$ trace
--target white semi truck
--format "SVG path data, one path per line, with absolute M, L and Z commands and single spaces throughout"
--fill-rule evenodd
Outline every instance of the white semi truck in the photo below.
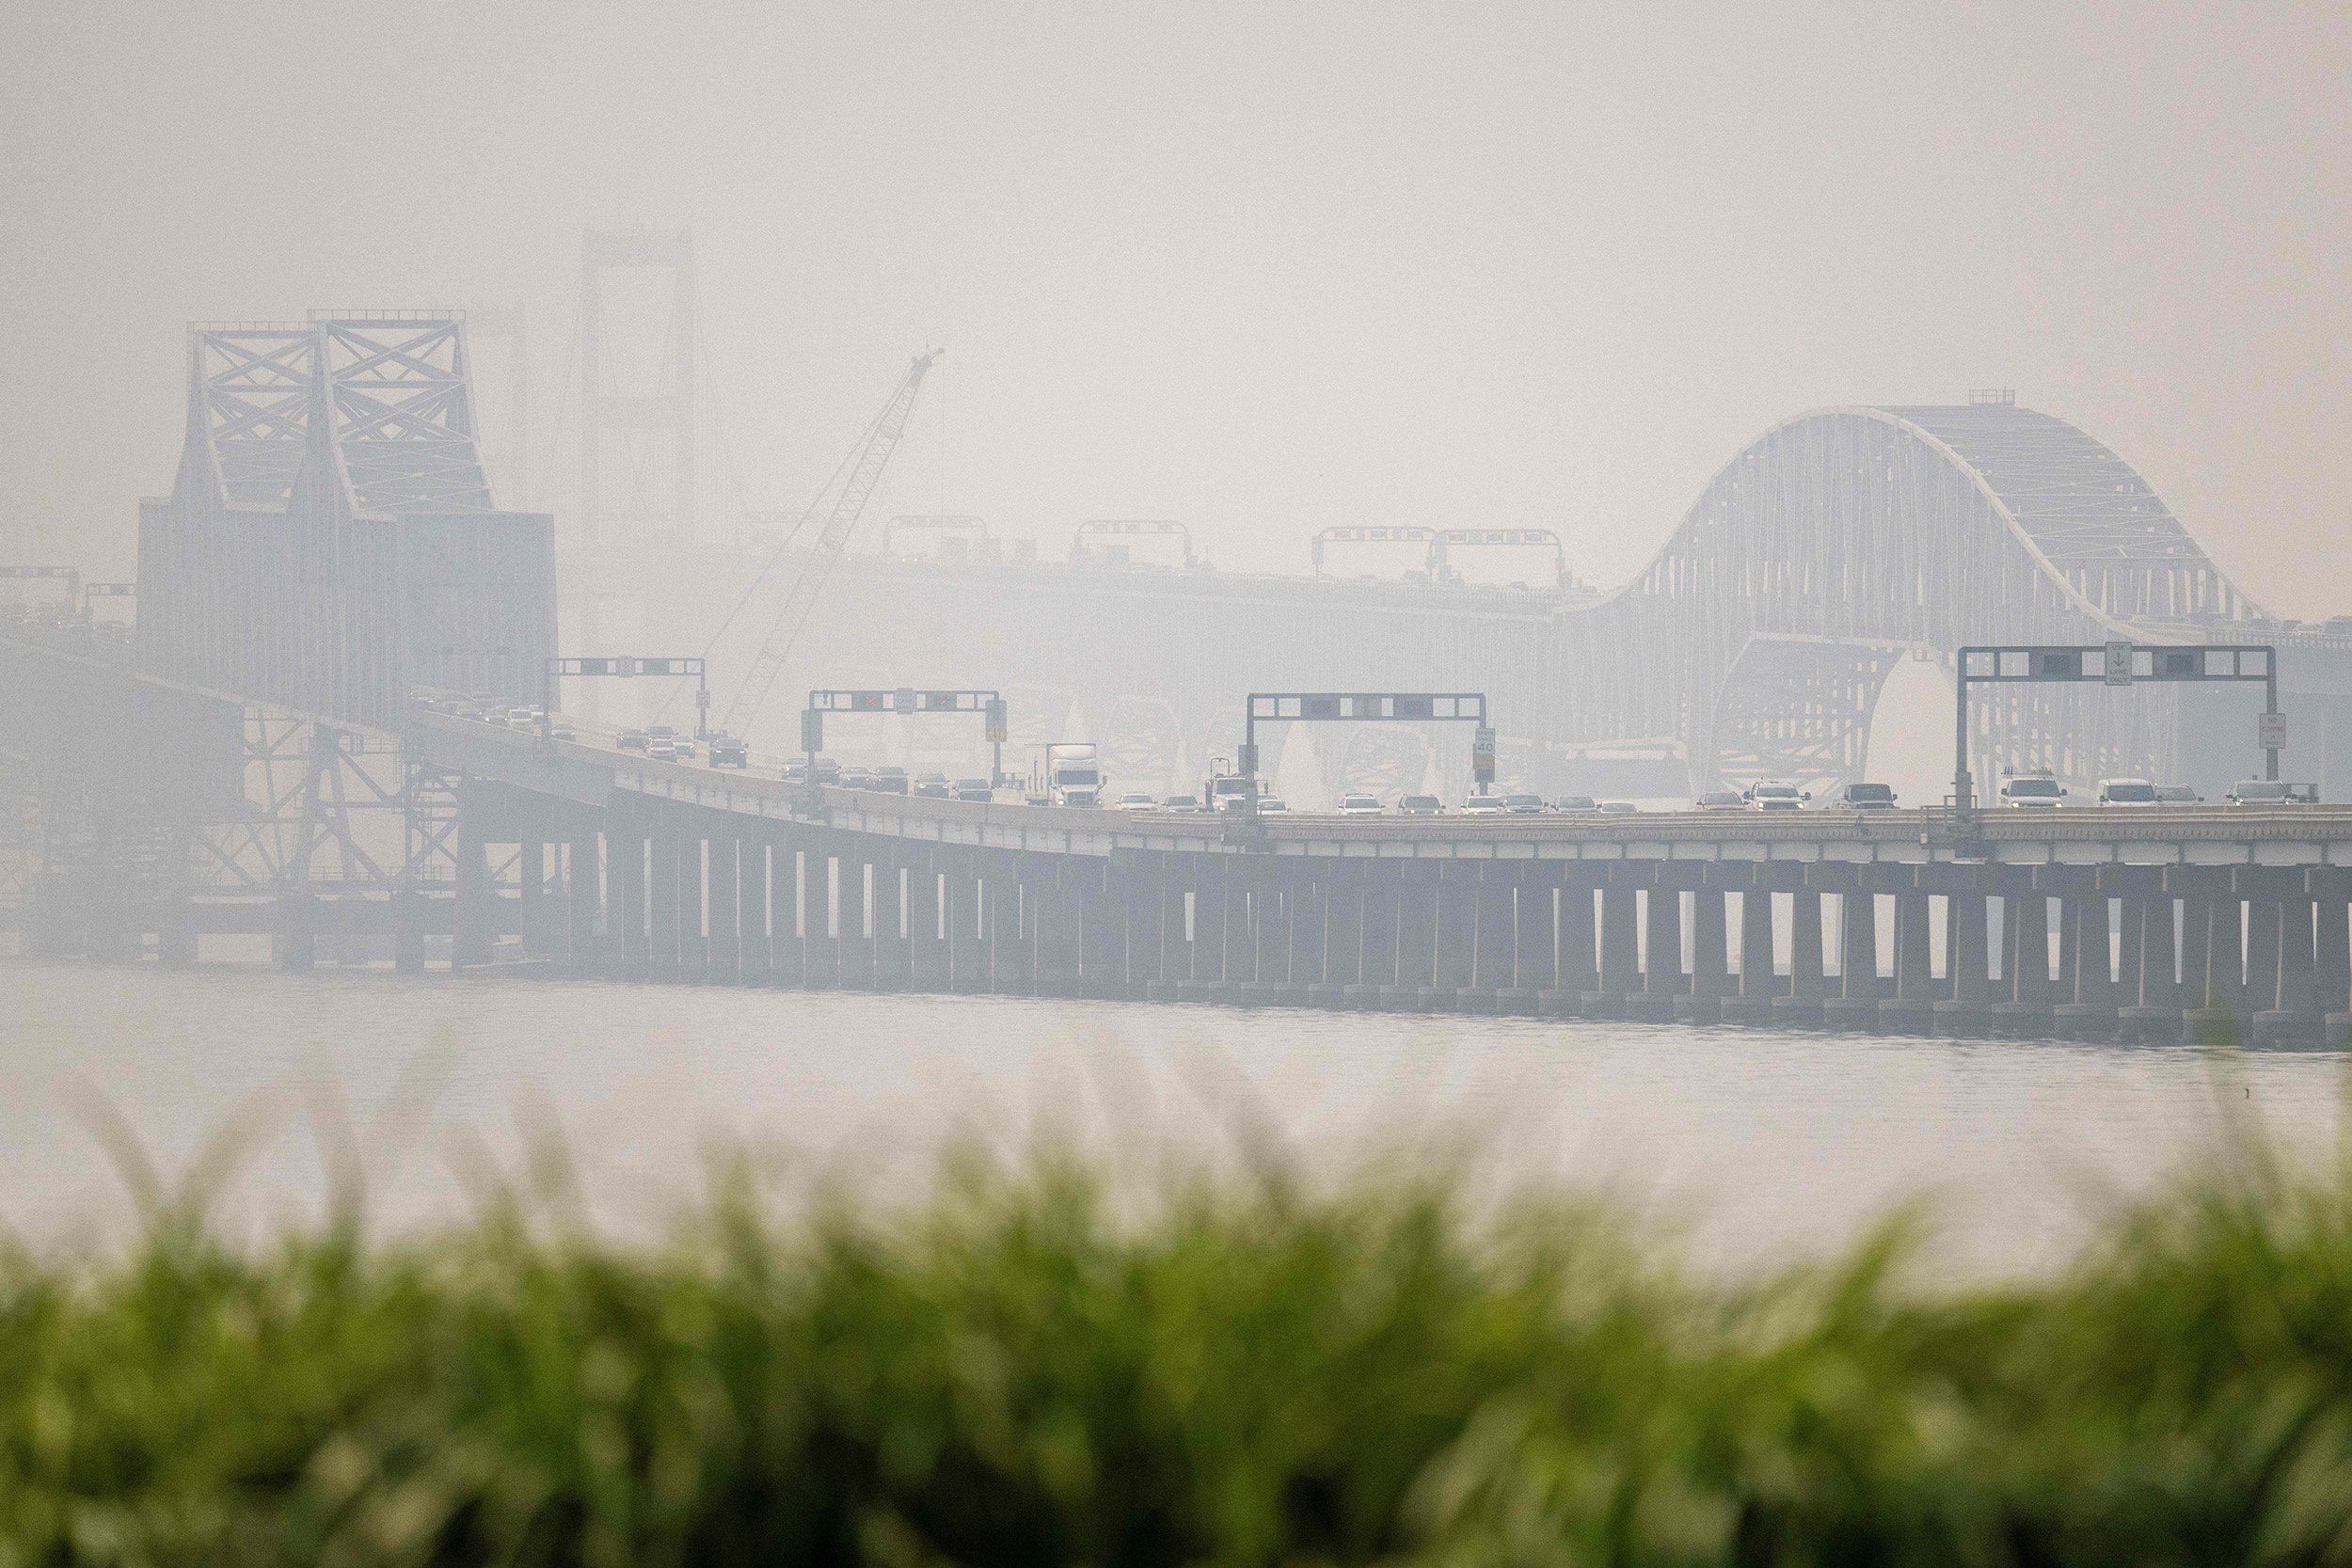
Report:
M 1091 808 L 1101 805 L 1103 784 L 1097 747 L 1091 743 L 1055 743 L 1046 748 L 1044 769 L 1048 802 L 1055 806 Z

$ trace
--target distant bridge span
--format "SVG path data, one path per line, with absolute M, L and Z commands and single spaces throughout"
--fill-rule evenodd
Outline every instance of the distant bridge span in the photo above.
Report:
M 1237 739 L 1239 697 L 1250 688 L 1478 688 L 1491 694 L 1504 736 L 1504 769 L 1543 789 L 1588 787 L 1630 776 L 1595 758 L 1650 758 L 1651 794 L 1779 776 L 1827 784 L 1859 776 L 1886 677 L 1907 657 L 1948 668 L 1963 643 L 2277 639 L 2295 729 L 2288 771 L 2352 788 L 2352 622 L 2281 627 L 2237 588 L 2130 465 L 2072 424 L 2005 402 L 1945 407 L 1846 407 L 1808 413 L 1774 426 L 1724 467 L 1645 570 L 1610 594 L 1227 576 L 1211 571 L 863 558 L 845 564 L 798 661 L 803 683 L 977 680 L 1012 689 L 1040 738 L 1102 738 L 1129 781 L 1149 787 L 1192 779 L 1207 755 Z M 2252 749 L 2250 714 L 2207 692 L 2034 687 L 1979 706 L 1976 745 L 1991 766 L 2045 766 L 2081 784 L 2112 773 L 2145 773 L 2216 785 L 2243 772 Z M 673 636 L 707 636 L 711 580 L 740 568 L 707 558 L 687 570 L 637 561 L 608 568 Z M 1371 758 L 1334 748 L 1322 758 L 1330 786 Z M 1436 768 L 1456 788 L 1467 765 L 1447 757 Z

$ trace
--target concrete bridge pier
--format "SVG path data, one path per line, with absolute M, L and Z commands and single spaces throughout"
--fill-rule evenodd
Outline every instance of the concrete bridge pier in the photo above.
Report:
M 679 911 L 681 843 L 673 824 L 664 817 L 658 817 L 648 840 L 646 907 L 647 924 L 646 967 L 649 977 L 660 981 L 675 981 L 680 976 L 680 921 Z
M 1804 866 L 1790 865 L 1786 872 L 1790 887 L 1790 961 L 1786 993 L 1774 999 L 1774 1017 L 1782 1022 L 1819 1024 L 1824 1021 L 1827 985 L 1823 958 L 1823 935 L 1821 894 L 1804 881 Z
M 2115 994 L 2118 1039 L 2134 1043 L 2177 1042 L 2181 1037 L 2181 1016 L 2175 973 L 2174 904 L 2163 892 L 2162 869 L 2149 866 L 2102 866 L 2096 880 L 2101 891 L 2118 897 L 2119 927 Z
M 1939 985 L 1932 972 L 1933 937 L 1931 926 L 1932 895 L 1920 886 L 1915 872 L 1895 896 L 1894 995 L 1881 999 L 1878 1010 L 1881 1028 L 1890 1033 L 1919 1034 L 1930 1032 L 1934 1019 L 1933 1006 L 1946 996 L 1946 988 Z
M 1988 901 L 1980 871 L 1956 866 L 1923 868 L 1920 884 L 1946 895 L 1946 993 L 1931 1005 L 1938 1033 L 1969 1037 L 1986 1032 L 1993 995 Z
M 2260 958 L 2249 960 L 2250 1024 L 2254 1042 L 2271 1045 L 2318 1045 L 2323 1037 L 2324 1024 L 2318 1004 L 2315 942 L 2316 911 L 2306 874 L 2289 868 L 2262 868 L 2246 872 L 2251 895 L 2249 930 L 2261 938 L 2249 948 Z
M 938 850 L 941 863 L 945 955 L 950 990 L 963 993 L 985 992 L 990 983 L 986 942 L 987 927 L 981 902 L 983 884 L 976 857 L 966 849 Z
M 2053 1025 L 2047 895 L 2028 884 L 2022 887 L 2013 884 L 1999 895 L 2000 977 L 1991 1013 L 1994 1034 L 2010 1037 L 2035 1037 L 2046 1035 Z
M 1724 997 L 1719 1006 L 1720 1016 L 1726 1022 L 1753 1024 L 1770 1023 L 1779 988 L 1775 953 L 1772 898 L 1769 885 L 1753 864 L 1718 865 L 1712 874 L 1729 890 L 1738 892 L 1740 904 L 1740 954 L 1737 995 Z
M 1424 1010 L 1450 1012 L 1470 1011 L 1475 1000 L 1470 994 L 1474 976 L 1480 898 L 1479 879 L 1482 862 L 1455 861 L 1438 863 L 1428 984 L 1429 994 L 1422 1000 Z
M 2098 889 L 2091 868 L 2068 868 L 2059 876 L 2057 868 L 2047 868 L 2050 883 L 2060 892 L 2059 996 L 2053 1009 L 2055 1030 L 2068 1038 L 2111 1041 L 2117 1034 L 2118 1015 L 2114 990 L 2111 901 Z
M 1835 926 L 1837 935 L 1838 969 L 1837 985 L 1823 1004 L 1824 1022 L 1834 1027 L 1863 1030 L 1876 1029 L 1879 1016 L 1879 983 L 1875 898 L 1863 882 L 1857 867 L 1817 865 L 1815 882 L 1823 891 L 1835 891 L 1837 900 Z
M 1626 1016 L 1626 998 L 1640 983 L 1638 942 L 1638 886 L 1633 869 L 1621 863 L 1604 868 L 1600 879 L 1597 904 L 1598 951 L 1597 990 L 1583 994 L 1583 1011 L 1591 1017 L 1620 1018 Z
M 2306 886 L 2314 900 L 2315 956 L 2314 979 L 2314 1006 L 2322 1013 L 2324 1040 L 2334 1045 L 2352 1043 L 2352 949 L 2346 939 L 2352 932 L 2352 871 L 2338 867 L 2313 867 L 2306 871 Z
M 995 850 L 987 853 L 987 901 L 991 989 L 999 995 L 1034 995 L 1034 967 L 1025 918 L 1018 851 Z
M 1690 974 L 1688 991 L 1677 999 L 1677 1017 L 1698 1022 L 1714 1022 L 1722 1017 L 1722 1001 L 1731 992 L 1727 899 L 1724 891 L 1708 878 L 1702 865 L 1689 879 L 1691 905 Z
M 568 836 L 564 855 L 565 968 L 575 974 L 592 974 L 605 956 L 601 950 L 603 909 L 599 835 L 592 829 L 577 825 Z
M 906 868 L 907 983 L 913 990 L 928 992 L 947 992 L 951 988 L 946 943 L 942 934 L 941 878 L 936 855 L 929 847 L 910 846 L 904 852 Z
M 771 830 L 769 876 L 771 981 L 776 986 L 804 988 L 809 966 L 810 895 L 813 863 L 808 852 L 808 837 L 802 830 Z
M 489 962 L 496 927 L 496 889 L 492 882 L 485 834 L 487 812 L 485 807 L 462 811 L 454 835 L 455 875 L 455 901 L 452 953 L 452 968 L 474 966 Z
M 723 830 L 715 831 L 705 840 L 706 872 L 707 978 L 715 983 L 733 984 L 742 981 L 744 943 L 739 875 L 741 842 L 732 833 Z
M 1512 892 L 1514 930 L 1514 986 L 1505 1011 L 1529 1016 L 1542 1011 L 1544 995 L 1557 989 L 1558 968 L 1557 933 L 1557 903 L 1561 884 L 1556 866 L 1532 861 L 1518 866 Z
M 1629 990 L 1625 999 L 1628 1018 L 1655 1022 L 1672 1021 L 1684 983 L 1682 957 L 1682 896 L 1672 865 L 1654 867 L 1646 887 L 1639 890 L 1641 939 L 1639 986 Z

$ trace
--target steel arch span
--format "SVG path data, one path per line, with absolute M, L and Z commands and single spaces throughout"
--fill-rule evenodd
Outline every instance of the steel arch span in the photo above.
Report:
M 1633 581 L 1594 605 L 1560 612 L 1561 659 L 1575 677 L 1552 683 L 1543 733 L 1585 741 L 1645 739 L 1680 752 L 1695 789 L 1774 776 L 1826 784 L 1859 774 L 1877 696 L 1894 664 L 1906 656 L 1950 665 L 1960 645 L 1989 641 L 2096 642 L 2118 638 L 2199 638 L 2214 626 L 2261 617 L 2137 472 L 2104 445 L 2065 421 L 2002 401 L 1950 407 L 1841 407 L 1805 414 L 1772 427 L 1719 472 L 1649 565 Z M 2110 771 L 2172 771 L 2183 742 L 2178 693 L 2149 689 L 2120 697 L 2103 688 L 2029 688 L 2008 707 L 1984 704 L 1975 738 L 1993 763 L 2046 766 L 2078 780 Z

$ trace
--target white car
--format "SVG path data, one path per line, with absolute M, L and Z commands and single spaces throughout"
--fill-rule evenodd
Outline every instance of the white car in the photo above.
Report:
M 2113 778 L 2101 781 L 2097 803 L 2103 806 L 2153 807 L 2160 805 L 2162 801 L 2155 785 L 2151 781 L 2136 778 Z
M 1766 781 L 1752 784 L 1744 793 L 1749 804 L 1758 812 L 1800 811 L 1810 797 L 1810 792 L 1802 790 L 1795 784 L 1783 782 Z
M 1263 795 L 1258 798 L 1257 810 L 1261 815 L 1272 813 L 1288 813 L 1287 801 L 1279 796 Z
M 1151 794 L 1140 792 L 1128 792 L 1121 795 L 1112 805 L 1112 809 L 1128 812 L 1145 812 L 1158 810 L 1158 803 Z
M 2234 784 L 2224 797 L 2233 806 L 2272 806 L 2317 802 L 2317 785 L 2265 780 L 2246 780 Z
M 1343 797 L 1339 804 L 1339 814 L 1343 816 L 1376 816 L 1381 815 L 1384 808 L 1375 797 L 1366 794 L 1350 794 Z
M 2031 771 L 2010 775 L 2001 786 L 1999 797 L 2005 806 L 2019 809 L 2057 809 L 2068 792 L 2048 771 Z
M 1504 798 L 1497 795 L 1474 795 L 1467 796 L 1459 809 L 1462 815 L 1502 815 L 1505 809 Z
M 650 760 L 675 761 L 679 755 L 678 742 L 667 737 L 653 737 L 645 747 L 645 753 Z

